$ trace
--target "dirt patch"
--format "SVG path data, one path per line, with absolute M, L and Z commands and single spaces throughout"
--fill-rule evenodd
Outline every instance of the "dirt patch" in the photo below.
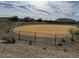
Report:
M 49 36 L 47 37 L 51 36 L 48 34 L 70 34 L 69 30 L 72 28 L 75 28 L 75 26 L 67 25 L 54 25 L 46 24 L 42 25 L 34 25 L 22 26 L 14 28 L 14 32 L 19 33 L 20 30 L 20 34 L 25 35 L 27 35 L 34 36 L 36 31 L 37 36 L 42 37 L 40 36 L 44 37 L 47 36 L 45 37 Z

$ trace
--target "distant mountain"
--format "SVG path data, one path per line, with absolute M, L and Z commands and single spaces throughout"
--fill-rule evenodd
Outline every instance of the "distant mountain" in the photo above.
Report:
M 60 22 L 75 22 L 75 20 L 68 18 L 59 18 L 55 21 Z

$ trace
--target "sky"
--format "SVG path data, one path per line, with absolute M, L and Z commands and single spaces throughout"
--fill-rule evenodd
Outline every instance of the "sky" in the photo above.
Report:
M 79 1 L 0 1 L 0 17 L 4 17 L 17 16 L 21 18 L 26 17 L 36 18 L 35 19 L 41 18 L 45 20 L 56 20 L 58 18 L 70 18 L 75 20 L 79 20 Z

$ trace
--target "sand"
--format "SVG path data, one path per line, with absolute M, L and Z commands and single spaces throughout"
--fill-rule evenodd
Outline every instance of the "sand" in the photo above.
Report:
M 22 31 L 20 33 L 23 35 L 27 35 L 34 36 L 35 34 L 36 31 L 37 36 L 41 37 L 42 36 L 51 36 L 48 34 L 70 34 L 69 30 L 72 28 L 75 28 L 74 24 L 73 26 L 69 25 L 53 25 L 49 24 L 45 24 L 43 25 L 30 25 L 17 27 L 13 29 L 14 32 L 19 33 L 18 31 Z

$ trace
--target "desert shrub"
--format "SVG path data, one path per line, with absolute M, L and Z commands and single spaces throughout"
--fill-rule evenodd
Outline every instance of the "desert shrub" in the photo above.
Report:
M 29 45 L 32 45 L 32 41 L 29 41 Z
M 63 38 L 61 41 L 61 42 L 65 43 L 66 42 Z
M 76 30 L 75 28 L 73 29 L 68 30 L 70 33 L 71 34 L 75 35 L 73 34 L 78 35 L 79 35 L 79 31 L 76 27 Z
M 15 43 L 15 38 L 12 36 L 5 36 L 1 37 L 1 40 L 4 40 L 8 43 Z
M 46 50 L 46 47 L 43 47 L 43 50 Z
M 76 42 L 75 41 L 72 37 L 71 40 L 72 42 Z
M 62 46 L 62 43 L 58 43 L 58 46 Z
M 79 30 L 78 30 L 74 32 L 75 35 L 79 35 Z
M 59 44 L 58 42 L 58 46 L 63 46 L 61 45 L 65 44 L 66 41 L 63 39 L 62 38 Z
M 69 33 L 73 35 L 77 33 L 78 29 L 71 29 L 67 31 L 71 32 Z
M 74 35 L 76 36 L 74 37 L 76 38 L 74 39 L 71 39 L 72 42 L 75 42 L 75 40 L 76 39 L 78 39 L 79 41 L 79 30 L 77 31 L 75 31 Z

